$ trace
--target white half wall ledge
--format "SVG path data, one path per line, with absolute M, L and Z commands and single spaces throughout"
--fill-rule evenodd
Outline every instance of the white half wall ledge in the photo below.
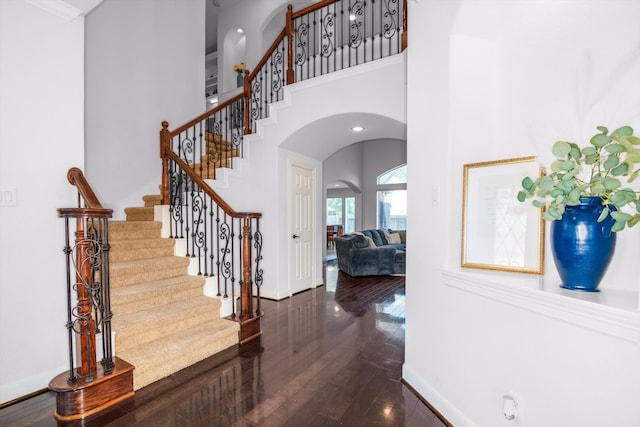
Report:
M 67 21 L 72 21 L 77 18 L 88 13 L 104 0 L 101 0 L 32 0 L 24 0 L 24 1 L 63 19 Z
M 443 396 L 433 387 L 419 376 L 405 363 L 402 369 L 402 378 L 432 406 L 450 423 L 454 426 L 459 427 L 476 427 L 476 425 L 448 400 Z
M 609 335 L 629 342 L 640 343 L 640 313 L 637 309 L 637 304 L 627 304 L 630 300 L 637 301 L 637 297 L 634 293 L 615 290 L 604 290 L 600 293 L 581 293 L 563 290 L 556 284 L 545 284 L 543 277 L 528 275 L 515 275 L 485 273 L 452 268 L 441 269 L 444 285 L 491 299 L 580 327 Z

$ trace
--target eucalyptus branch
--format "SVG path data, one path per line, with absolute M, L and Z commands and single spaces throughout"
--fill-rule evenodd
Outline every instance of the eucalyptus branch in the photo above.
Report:
M 610 134 L 606 127 L 597 126 L 599 133 L 590 138 L 590 145 L 581 148 L 573 142 L 557 141 L 551 149 L 556 159 L 551 165 L 551 173 L 547 176 L 543 176 L 533 179 L 526 177 L 522 182 L 523 189 L 518 194 L 518 199 L 522 202 L 529 198 L 535 198 L 532 202 L 534 206 L 545 209 L 542 217 L 546 220 L 561 220 L 566 206 L 579 205 L 581 197 L 600 197 L 605 207 L 598 221 L 604 221 L 609 215 L 615 219 L 612 231 L 620 231 L 626 227 L 631 227 L 640 221 L 640 193 L 628 187 L 623 187 L 623 177 L 626 183 L 632 183 L 640 172 L 640 166 L 634 170 L 634 166 L 640 163 L 640 138 L 633 135 L 633 129 L 629 126 L 620 127 Z M 589 171 L 589 181 L 584 181 L 579 177 L 587 167 Z

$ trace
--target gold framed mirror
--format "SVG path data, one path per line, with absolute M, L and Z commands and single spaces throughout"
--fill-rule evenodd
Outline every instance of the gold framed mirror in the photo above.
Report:
M 542 218 L 542 210 L 531 205 L 530 201 L 518 202 L 517 196 L 523 178 L 528 176 L 534 179 L 545 174 L 536 157 L 525 157 L 466 164 L 464 165 L 461 267 L 533 274 L 544 274 L 544 222 Z

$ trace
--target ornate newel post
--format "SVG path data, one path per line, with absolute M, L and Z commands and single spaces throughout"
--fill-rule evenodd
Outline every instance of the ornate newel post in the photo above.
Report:
M 162 173 L 161 194 L 162 198 L 161 205 L 169 205 L 170 197 L 169 161 L 168 154 L 170 150 L 170 133 L 168 129 L 169 123 L 166 121 L 162 121 L 162 128 L 160 132 L 160 156 L 162 160 Z
M 261 324 L 260 322 L 261 316 L 254 315 L 253 304 L 253 284 L 251 262 L 252 249 L 251 251 L 252 240 L 251 219 L 250 215 L 243 215 L 242 220 L 242 263 L 241 312 L 239 316 L 241 326 L 240 331 L 240 344 L 246 343 L 256 338 L 261 335 Z
M 286 19 L 286 26 L 287 48 L 287 60 L 286 83 L 287 85 L 295 83 L 295 77 L 293 65 L 293 52 L 294 30 L 294 24 L 292 6 L 290 3 L 287 8 Z
M 92 289 L 92 269 L 91 256 L 90 252 L 96 249 L 90 247 L 91 243 L 87 234 L 88 232 L 84 218 L 76 218 L 77 227 L 75 235 L 76 253 L 76 277 L 75 286 L 77 294 L 77 312 L 76 331 L 79 335 L 78 345 L 81 364 L 78 368 L 78 374 L 86 378 L 87 383 L 93 380 L 97 372 L 96 355 L 96 325 L 95 320 L 92 316 L 91 291 Z

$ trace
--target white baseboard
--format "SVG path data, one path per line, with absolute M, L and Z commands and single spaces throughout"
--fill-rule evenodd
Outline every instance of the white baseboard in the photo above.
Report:
M 420 377 L 405 363 L 402 370 L 402 378 L 441 414 L 448 422 L 457 427 L 476 427 L 476 425 L 469 419 L 456 407 L 436 390 L 432 385 L 426 382 Z

